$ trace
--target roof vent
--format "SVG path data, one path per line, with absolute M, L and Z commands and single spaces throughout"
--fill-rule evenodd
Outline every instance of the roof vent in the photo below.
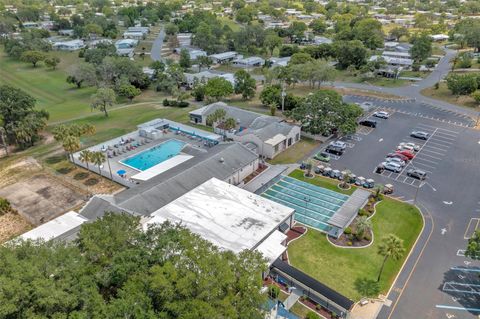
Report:
M 219 160 L 220 163 L 224 163 L 224 161 L 225 161 L 223 157 L 222 156 Z

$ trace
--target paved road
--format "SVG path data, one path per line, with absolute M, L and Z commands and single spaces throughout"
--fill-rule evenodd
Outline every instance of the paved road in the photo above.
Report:
M 479 115 L 479 111 L 472 109 L 465 108 L 442 101 L 426 97 L 421 94 L 421 91 L 426 88 L 431 87 L 436 83 L 445 78 L 451 70 L 451 66 L 450 62 L 457 52 L 449 49 L 445 49 L 445 56 L 441 59 L 433 72 L 426 78 L 421 81 L 405 86 L 393 88 L 380 87 L 367 84 L 340 82 L 334 82 L 333 85 L 340 88 L 351 88 L 367 90 L 390 94 L 414 99 L 418 102 L 428 104 L 448 110 L 468 115 L 475 118 Z
M 465 249 L 467 238 L 473 231 L 475 227 L 480 228 L 480 197 L 477 192 L 480 187 L 480 132 L 469 127 L 469 120 L 457 113 L 423 106 L 415 101 L 395 104 L 395 108 L 388 109 L 393 113 L 389 120 L 377 119 L 379 125 L 375 130 L 364 128 L 351 139 L 346 140 L 351 145 L 342 157 L 332 160 L 331 166 L 340 170 L 348 168 L 358 176 L 363 176 L 384 184 L 390 183 L 395 185 L 395 196 L 413 204 L 416 195 L 416 203 L 422 211 L 425 221 L 425 227 L 416 245 L 388 295 L 388 299 L 392 301 L 392 305 L 381 310 L 378 319 L 402 319 L 477 318 L 480 313 L 480 262 L 471 260 L 457 254 L 459 250 Z M 428 171 L 427 183 L 423 184 L 407 176 L 406 170 L 399 174 L 387 172 L 380 174 L 373 173 L 375 166 L 382 161 L 387 153 L 393 151 L 398 143 L 413 141 L 422 146 L 414 160 L 406 168 L 418 168 Z M 427 142 L 410 139 L 409 134 L 414 128 L 430 132 L 431 137 Z M 421 108 L 424 116 L 409 112 L 410 108 Z M 348 97 L 353 102 L 360 102 L 359 97 Z
M 158 61 L 162 60 L 161 55 L 163 45 L 164 37 L 165 39 L 165 34 L 163 25 L 161 25 L 161 28 L 159 33 L 156 39 L 154 40 L 151 51 L 151 59 L 154 61 Z

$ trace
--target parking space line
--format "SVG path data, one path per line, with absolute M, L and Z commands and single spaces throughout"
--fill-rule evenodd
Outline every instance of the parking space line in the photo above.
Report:
M 439 138 L 448 140 L 453 141 L 455 141 L 457 138 L 457 136 L 453 137 L 454 136 L 443 136 L 444 134 L 445 133 L 437 132 L 436 136 Z
M 474 284 L 470 284 L 454 282 L 447 282 L 443 284 L 442 290 L 448 292 L 452 292 L 470 294 L 480 294 L 480 285 Z
M 421 153 L 423 154 L 416 155 L 415 158 L 418 158 L 418 156 L 423 156 L 421 157 L 425 156 L 436 159 L 441 161 L 442 159 L 442 158 L 426 154 L 423 152 Z
M 450 147 L 449 145 L 445 145 L 437 142 L 438 141 L 431 141 L 429 145 L 431 147 L 437 148 L 441 150 L 445 151 Z M 432 145 L 433 143 L 433 147 Z
M 446 141 L 442 139 L 437 138 L 437 136 L 430 138 L 435 142 L 433 143 L 445 144 L 445 146 L 449 146 L 448 147 L 453 144 L 453 142 L 447 141 Z
M 437 146 L 429 145 L 428 144 L 427 148 L 433 148 L 437 150 L 438 151 L 445 152 L 445 154 L 448 150 L 448 146 L 447 148 L 442 148 Z
M 427 152 L 432 153 L 443 156 L 445 156 L 447 152 L 446 150 L 440 149 L 435 148 L 435 152 L 434 150 L 426 149 L 422 150 L 423 152 Z M 443 153 L 438 152 L 438 151 L 442 151 Z
M 415 165 L 418 166 L 427 167 L 431 169 L 435 169 L 436 168 L 435 166 L 431 166 L 431 165 L 419 162 L 415 162 Z
M 464 239 L 469 240 L 471 237 L 474 233 L 479 227 L 480 223 L 480 218 L 471 218 L 468 224 L 464 234 Z
M 461 257 L 465 257 L 465 254 L 466 250 L 462 249 L 460 249 L 458 250 L 456 255 Z
M 437 164 L 439 163 L 431 160 L 430 160 L 422 158 L 415 157 L 415 159 L 413 160 L 416 164 L 419 161 L 424 161 L 435 164 Z
M 436 305 L 436 308 L 442 309 L 457 310 L 473 312 L 480 312 L 480 308 L 474 308 L 460 307 L 456 306 L 440 305 Z

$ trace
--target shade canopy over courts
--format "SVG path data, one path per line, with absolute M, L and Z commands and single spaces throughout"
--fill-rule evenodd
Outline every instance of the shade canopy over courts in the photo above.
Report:
M 368 199 L 370 192 L 358 189 L 350 196 L 346 195 L 304 182 L 288 176 L 284 176 L 265 191 L 262 196 L 292 208 L 296 209 L 295 218 L 296 221 L 324 232 L 336 237 L 340 236 L 344 229 L 349 225 L 356 215 L 359 209 L 365 204 Z

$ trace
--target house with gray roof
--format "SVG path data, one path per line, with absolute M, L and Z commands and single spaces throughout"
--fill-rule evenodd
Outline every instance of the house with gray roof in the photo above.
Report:
M 301 130 L 300 126 L 294 125 L 284 122 L 284 120 L 278 117 L 264 115 L 234 107 L 221 102 L 217 102 L 190 112 L 189 114 L 191 123 L 207 125 L 207 117 L 218 109 L 222 109 L 226 111 L 225 119 L 232 118 L 236 121 L 236 125 L 235 129 L 225 130 L 222 121 L 214 123 L 214 130 L 216 133 L 243 144 L 261 156 L 266 158 L 271 159 L 300 140 L 300 136 Z

